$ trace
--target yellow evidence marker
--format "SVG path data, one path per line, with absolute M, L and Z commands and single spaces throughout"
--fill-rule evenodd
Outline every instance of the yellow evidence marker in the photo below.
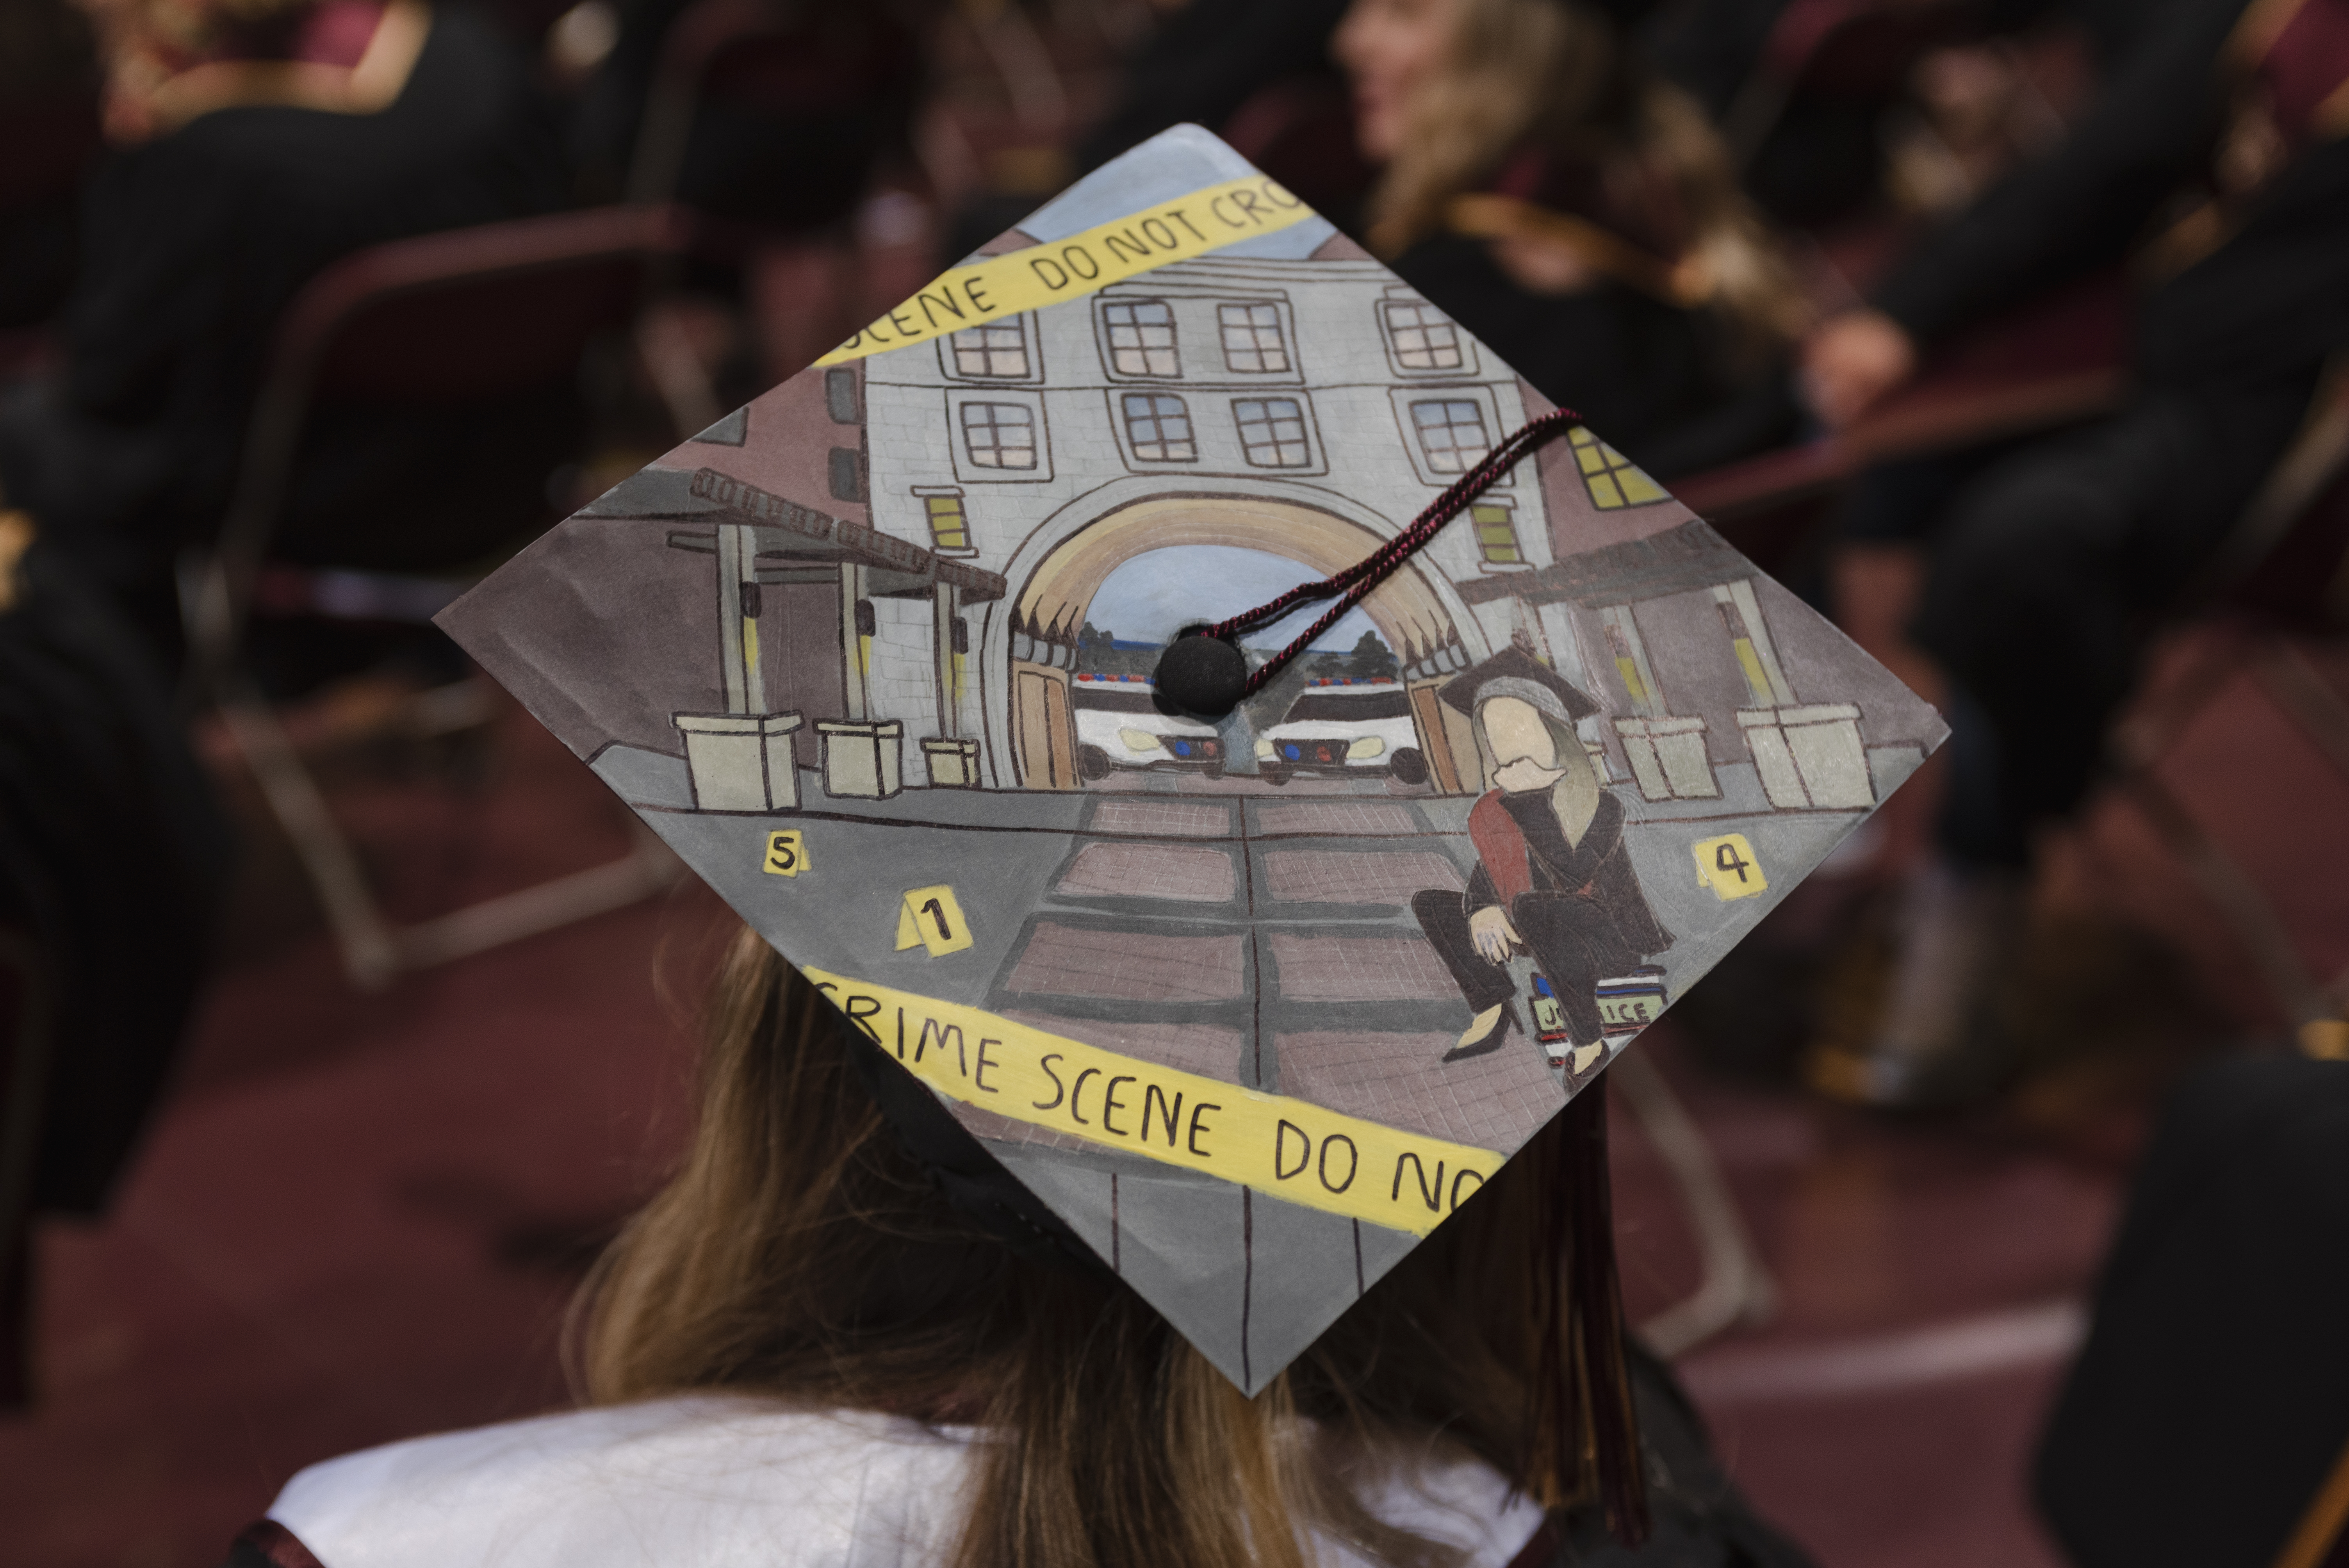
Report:
M 972 934 L 950 885 L 940 884 L 909 891 L 903 896 L 895 947 L 900 952 L 920 945 L 934 958 L 962 951 L 972 945 Z
M 787 830 L 771 832 L 765 840 L 761 858 L 761 869 L 768 873 L 794 878 L 807 864 L 805 848 L 801 830 Z
M 1711 888 L 1719 900 L 1727 901 L 1756 895 L 1767 891 L 1767 881 L 1749 841 L 1741 834 L 1732 834 L 1694 842 L 1692 847 L 1696 864 L 1698 885 Z

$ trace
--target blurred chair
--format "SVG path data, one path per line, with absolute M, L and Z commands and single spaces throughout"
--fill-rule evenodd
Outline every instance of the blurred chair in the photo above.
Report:
M 1862 469 L 1875 463 L 1936 455 L 2050 430 L 2096 417 L 2117 407 L 2126 391 L 2126 294 L 2118 274 L 2101 274 L 2057 290 L 1971 333 L 1933 356 L 1919 377 L 1839 432 L 1675 480 L 1672 493 L 1767 569 L 1780 572 L 1812 540 L 1841 493 Z
M 1776 19 L 1759 61 L 1723 115 L 1723 132 L 1737 167 L 1749 167 L 1798 93 L 1814 93 L 1847 98 L 1889 98 L 1904 89 L 1912 68 L 1927 51 L 1979 28 L 1989 8 L 1983 0 L 1791 0 Z
M 621 906 L 670 885 L 678 872 L 667 849 L 632 822 L 636 846 L 617 861 L 405 928 L 393 925 L 247 659 L 250 620 L 304 460 L 305 434 L 329 413 L 460 409 L 572 386 L 592 341 L 631 329 L 658 267 L 680 246 L 683 224 L 668 209 L 598 210 L 497 224 L 387 243 L 345 258 L 305 285 L 282 317 L 246 436 L 234 496 L 213 548 L 181 574 L 192 669 L 294 846 L 323 904 L 353 982 L 372 989 L 396 976 Z M 365 539 L 350 539 L 346 562 L 305 561 L 306 579 L 334 588 L 307 607 L 321 615 L 355 606 L 362 614 L 417 593 L 416 581 L 375 573 Z M 497 536 L 444 541 L 445 559 L 424 563 L 444 579 L 475 566 L 486 552 L 519 542 L 547 519 L 543 511 L 503 519 Z M 519 476 L 542 493 L 545 469 Z M 518 459 L 534 466 L 542 456 L 523 443 Z M 429 619 L 429 604 L 413 607 L 409 619 Z M 445 690 L 422 700 L 451 706 Z M 287 573 L 274 577 L 282 605 Z
M 2349 1016 L 2349 974 L 2328 979 L 2313 975 L 2269 894 L 2199 824 L 2158 771 L 2168 748 L 2231 683 L 2248 676 L 2332 765 L 2349 778 L 2349 703 L 2297 650 L 2311 636 L 2339 644 L 2349 635 L 2349 360 L 2336 358 L 2326 375 L 2301 431 L 2201 574 L 2187 610 L 2205 634 L 2186 645 L 2184 667 L 2173 670 L 2157 701 L 2141 704 L 2112 738 L 2111 757 L 2124 794 L 2186 868 L 2241 945 L 2272 1000 L 2307 1040 Z
M 817 227 L 845 215 L 863 192 L 867 165 L 887 134 L 872 122 L 910 106 L 909 46 L 876 14 L 853 20 L 826 7 L 806 7 L 772 0 L 694 0 L 669 25 L 660 41 L 626 179 L 626 201 L 637 206 L 681 202 L 726 223 L 761 229 Z
M 1701 1267 L 1701 1279 L 1691 1294 L 1634 1326 L 1640 1339 L 1657 1357 L 1674 1361 L 1738 1325 L 1759 1327 L 1775 1315 L 1779 1295 L 1709 1140 L 1649 1053 L 1629 1052 L 1609 1068 L 1609 1077 L 1673 1182 Z
M 1351 222 L 1374 183 L 1377 173 L 1359 150 L 1350 103 L 1342 83 L 1330 77 L 1290 77 L 1273 82 L 1247 98 L 1223 126 L 1221 136 L 1247 160 L 1302 199 L 1318 212 L 1344 223 Z
M 639 341 L 657 387 L 680 428 L 700 429 L 752 392 L 801 366 L 806 337 L 827 348 L 863 319 L 847 295 L 854 265 L 846 250 L 847 221 L 868 194 L 875 167 L 895 153 L 910 165 L 910 124 L 922 49 L 898 25 L 894 7 L 834 8 L 784 0 L 690 0 L 662 23 L 665 4 L 655 0 L 636 11 L 599 89 L 603 119 L 616 126 L 628 118 L 617 105 L 640 91 L 621 191 L 631 205 L 675 205 L 694 213 L 691 253 L 679 258 L 675 280 L 727 296 L 741 289 L 755 318 L 775 308 L 779 294 L 792 317 L 812 317 L 798 333 L 761 318 L 753 327 L 767 364 L 745 364 L 739 351 L 709 362 L 690 321 L 694 304 L 681 285 L 669 304 L 646 313 Z M 771 276 L 780 260 L 792 278 L 778 290 Z

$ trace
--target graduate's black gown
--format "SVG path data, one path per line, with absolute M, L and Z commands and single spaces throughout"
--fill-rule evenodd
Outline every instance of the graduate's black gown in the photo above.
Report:
M 152 597 L 181 544 L 209 536 L 228 503 L 246 420 L 279 313 L 303 284 L 327 263 L 370 243 L 550 211 L 564 198 L 559 139 L 525 58 L 484 20 L 460 7 L 441 5 L 400 96 L 379 114 L 349 115 L 269 104 L 220 108 L 148 143 L 111 151 L 85 193 L 81 270 L 66 317 L 64 367 L 52 378 L 0 391 L 0 483 L 10 504 L 34 512 L 45 537 L 119 593 Z M 484 475 L 506 471 L 496 452 L 546 410 L 501 408 L 425 413 L 346 409 L 313 433 L 294 495 L 285 552 L 338 563 L 426 566 L 481 521 L 448 509 L 402 506 L 421 481 L 481 463 Z M 512 517 L 512 496 L 481 494 L 477 511 Z

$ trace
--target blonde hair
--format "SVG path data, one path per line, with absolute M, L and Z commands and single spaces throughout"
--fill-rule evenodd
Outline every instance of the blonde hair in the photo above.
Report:
M 1789 343 L 1806 329 L 1809 312 L 1768 229 L 1738 188 L 1726 150 L 1697 104 L 1677 88 L 1650 76 L 1628 56 L 1613 22 L 1573 0 L 1457 0 L 1457 20 L 1444 65 L 1413 95 L 1405 132 L 1370 201 L 1371 248 L 1390 258 L 1445 226 L 1452 201 L 1493 177 L 1510 150 L 1526 142 L 1595 160 L 1608 184 L 1645 181 L 1666 193 L 1688 238 L 1682 261 L 1706 282 L 1706 306 L 1721 316 L 1741 352 Z
M 1020 1258 L 949 1206 L 874 1107 L 827 1002 L 748 931 L 728 956 L 707 1034 L 699 1128 L 680 1171 L 612 1245 L 582 1291 L 574 1321 L 585 1396 L 599 1404 L 717 1388 L 764 1395 L 810 1408 L 873 1409 L 927 1421 L 972 1422 L 987 1433 L 955 1568 L 1306 1568 L 1302 1532 L 1315 1527 L 1397 1568 L 1436 1568 L 1455 1554 L 1379 1522 L 1354 1499 L 1360 1480 L 1413 1450 L 1445 1444 L 1484 1459 L 1554 1506 L 1596 1494 L 1597 1411 L 1619 1442 L 1630 1415 L 1615 1316 L 1570 1342 L 1552 1331 L 1568 1320 L 1566 1274 L 1540 1237 L 1562 1234 L 1564 1115 L 1253 1400 L 1243 1396 L 1129 1288 L 1105 1278 Z
M 1575 724 L 1538 708 L 1533 707 L 1553 744 L 1553 764 L 1565 773 L 1548 790 L 1551 808 L 1570 842 L 1578 844 L 1594 815 L 1605 787 L 1597 763 Z M 1477 702 L 1473 727 L 1486 781 L 1489 787 L 1504 759 L 1498 757 L 1484 717 L 1491 697 Z

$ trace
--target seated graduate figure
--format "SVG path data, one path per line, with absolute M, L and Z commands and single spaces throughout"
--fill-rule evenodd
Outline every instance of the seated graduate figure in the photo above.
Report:
M 1673 942 L 1650 908 L 1623 843 L 1624 808 L 1601 782 L 1575 724 L 1599 709 L 1590 697 L 1522 651 L 1512 648 L 1470 669 L 1443 688 L 1442 701 L 1471 717 L 1491 788 L 1472 808 L 1469 829 L 1479 859 L 1464 892 L 1431 889 L 1413 897 L 1413 911 L 1475 1015 L 1445 1061 L 1463 1059 L 1498 1048 L 1514 1023 L 1508 959 L 1526 950 L 1558 996 L 1574 1046 L 1599 1045 L 1604 1032 L 1595 991 L 1601 978 L 1630 969 Z

